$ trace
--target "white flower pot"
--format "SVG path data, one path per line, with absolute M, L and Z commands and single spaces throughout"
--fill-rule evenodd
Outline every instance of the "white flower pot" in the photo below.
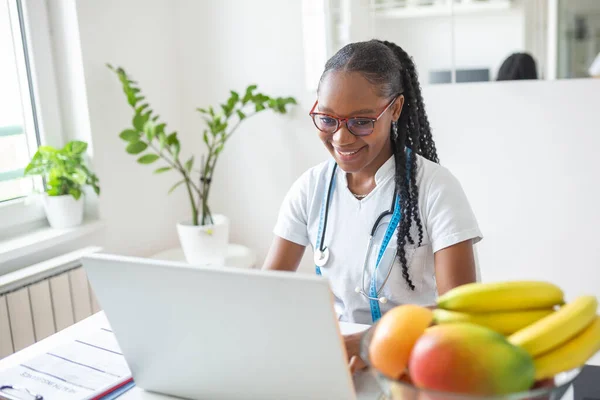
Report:
M 229 222 L 228 218 L 222 215 L 217 214 L 213 216 L 214 225 L 207 225 L 195 226 L 190 222 L 177 223 L 177 229 L 181 245 L 187 262 L 193 265 L 211 265 L 222 266 L 225 264 L 225 260 L 229 238 Z
M 81 225 L 83 219 L 84 203 L 84 198 L 82 195 L 77 201 L 72 195 L 52 196 L 45 194 L 43 195 L 42 200 L 47 219 L 51 227 L 57 229 L 63 229 Z

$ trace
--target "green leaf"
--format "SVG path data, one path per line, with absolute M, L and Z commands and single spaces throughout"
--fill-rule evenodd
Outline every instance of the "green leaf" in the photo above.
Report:
M 148 142 L 152 141 L 156 135 L 156 129 L 154 123 L 151 121 L 149 121 L 145 123 L 144 127 L 144 131 L 146 135 Z
M 149 121 L 152 115 L 152 110 L 147 110 L 143 115 L 144 120 L 144 124 Z
M 158 160 L 159 158 L 160 157 L 156 154 L 147 154 L 137 159 L 138 163 L 143 164 L 150 164 Z
M 215 115 L 214 110 L 212 106 L 209 106 L 209 113 L 212 117 L 213 116 Z
M 236 110 L 237 112 L 238 118 L 239 116 L 240 120 L 242 120 L 247 117 L 246 116 L 241 110 Z
M 127 130 L 122 131 L 119 137 L 125 141 L 130 142 L 139 140 L 140 136 L 140 134 L 134 130 L 130 129 L 125 129 Z
M 93 187 L 93 191 L 94 189 L 95 194 L 99 196 L 100 194 L 100 187 L 98 185 L 94 184 L 92 185 Z
M 167 144 L 170 146 L 177 142 L 178 142 L 177 134 L 176 132 L 172 132 L 172 133 L 168 135 L 167 140 Z
M 152 120 L 154 122 L 156 122 L 160 117 L 161 116 L 157 115 L 153 117 Z
M 29 164 L 24 171 L 24 176 L 39 175 L 44 173 L 44 169 L 40 167 Z
M 221 143 L 219 146 L 218 145 L 214 151 L 214 154 L 217 155 L 219 155 L 222 151 L 224 147 L 224 143 Z
M 259 103 L 257 103 L 255 107 L 255 111 L 258 112 L 265 110 L 265 106 L 263 104 Z
M 86 183 L 87 179 L 87 172 L 82 169 L 77 169 L 71 174 L 70 179 L 80 185 L 82 185 Z
M 177 159 L 179 155 L 181 147 L 179 141 L 177 141 L 171 145 L 171 150 L 175 159 Z
M 77 155 L 82 154 L 86 151 L 88 146 L 87 143 L 80 141 L 71 141 L 65 145 L 65 146 L 64 150 L 73 155 Z
M 179 186 L 183 183 L 185 182 L 185 180 L 181 180 L 171 187 L 168 193 L 169 194 L 170 194 Z
M 42 155 L 38 150 L 33 157 L 31 161 L 26 167 L 24 171 L 24 175 L 35 175 L 41 173 L 41 170 L 40 165 L 42 161 Z
M 146 122 L 146 119 L 143 114 L 139 113 L 136 113 L 132 121 L 133 125 L 137 131 L 143 132 L 144 130 L 144 126 Z
M 144 151 L 148 146 L 145 142 L 141 141 L 134 141 L 136 142 L 131 142 L 126 148 L 126 152 L 130 154 L 138 154 Z
M 209 143 L 208 135 L 208 131 L 206 130 L 204 130 L 203 135 L 203 139 L 204 143 L 208 145 Z
M 156 174 L 158 174 L 171 170 L 172 168 L 170 167 L 162 167 L 157 169 L 153 172 Z
M 77 201 L 80 198 L 82 193 L 80 189 L 72 188 L 70 189 L 69 190 L 69 194 L 71 194 Z
M 159 144 L 160 142 L 159 151 L 161 152 L 166 147 L 167 143 L 167 137 L 163 130 L 158 132 Z
M 46 155 L 55 154 L 58 150 L 51 146 L 40 146 L 37 150 L 41 153 L 39 154 Z
M 130 90 L 127 89 L 127 87 L 125 87 L 125 94 L 126 92 L 128 102 L 130 106 L 135 107 L 137 102 L 136 103 L 136 98 L 135 93 L 134 93 Z
M 194 160 L 194 156 L 192 155 L 188 161 L 186 161 L 185 165 L 185 169 L 189 172 L 191 172 L 193 166 Z
M 226 117 L 229 117 L 231 114 L 232 110 L 232 106 L 222 104 L 221 106 Z
M 239 99 L 240 97 L 238 93 L 234 91 L 230 91 L 231 95 L 231 99 L 233 99 L 233 103 L 237 103 L 235 102 L 239 101 Z
M 249 85 L 246 90 L 245 95 L 242 101 L 243 101 L 244 104 L 251 99 L 252 99 L 253 95 L 253 93 L 252 93 L 257 87 L 257 85 Z
M 140 106 L 136 108 L 136 114 L 142 114 L 145 109 L 149 107 L 149 104 L 145 103 Z
M 46 189 L 46 193 L 50 196 L 59 196 L 63 195 L 59 187 L 54 187 Z
M 208 112 L 206 109 L 200 108 L 195 109 L 201 113 L 203 113 L 207 114 Z

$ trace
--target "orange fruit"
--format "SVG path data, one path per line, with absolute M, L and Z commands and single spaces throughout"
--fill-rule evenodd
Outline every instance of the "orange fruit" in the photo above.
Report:
M 375 327 L 369 347 L 369 358 L 373 366 L 382 373 L 391 378 L 397 379 L 405 372 L 413 345 L 431 323 L 433 319 L 433 312 L 427 308 L 415 305 L 400 305 L 385 313 Z

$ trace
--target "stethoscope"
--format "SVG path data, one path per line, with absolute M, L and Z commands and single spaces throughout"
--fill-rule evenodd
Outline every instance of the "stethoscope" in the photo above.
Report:
M 355 288 L 355 292 L 362 295 L 369 300 L 373 322 L 377 321 L 381 316 L 379 303 L 383 304 L 387 303 L 388 299 L 380 295 L 386 284 L 390 276 L 395 257 L 392 258 L 387 273 L 383 282 L 379 289 L 376 288 L 376 271 L 388 245 L 401 219 L 400 200 L 395 188 L 393 199 L 390 208 L 379 215 L 372 227 L 369 237 L 367 249 L 363 263 L 362 280 L 362 288 L 358 286 Z M 314 255 L 315 268 L 318 275 L 322 275 L 321 270 L 328 262 L 330 258 L 330 251 L 324 242 L 326 232 L 329 208 L 330 208 L 331 197 L 335 189 L 337 163 L 333 163 L 331 174 L 327 191 L 325 192 L 321 207 L 319 221 L 319 226 Z M 380 224 L 383 219 L 390 215 L 392 216 L 385 234 L 382 243 L 372 275 L 369 291 L 365 290 L 365 277 L 367 272 L 369 256 L 373 245 L 373 239 L 381 226 Z

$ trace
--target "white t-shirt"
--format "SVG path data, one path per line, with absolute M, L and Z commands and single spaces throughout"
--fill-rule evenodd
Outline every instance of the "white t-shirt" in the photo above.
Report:
M 475 217 L 459 182 L 447 169 L 422 157 L 417 155 L 417 183 L 419 190 L 418 206 L 423 229 L 422 244 L 418 246 L 418 231 L 414 220 L 411 229 L 414 245 L 409 244 L 405 247 L 409 275 L 415 288 L 414 292 L 409 288 L 402 274 L 401 264 L 395 255 L 397 248 L 397 229 L 379 265 L 377 280 L 380 286 L 391 265 L 391 274 L 380 295 L 388 298 L 388 303 L 380 305 L 382 314 L 399 304 L 431 305 L 435 303 L 437 293 L 434 269 L 434 252 L 469 239 L 478 242 L 482 236 Z M 369 301 L 355 290 L 359 285 L 368 293 L 370 279 L 388 222 L 392 218 L 384 217 L 382 226 L 373 239 L 373 247 L 369 254 L 364 283 L 362 277 L 368 242 L 373 225 L 380 214 L 391 208 L 394 191 L 395 160 L 393 156 L 375 173 L 376 188 L 360 201 L 348 189 L 347 174 L 338 167 L 336 171 L 336 186 L 330 201 L 324 245 L 329 248 L 329 261 L 321 270 L 322 274 L 329 279 L 335 299 L 335 307 L 338 317 L 342 321 L 368 324 L 372 323 Z M 282 204 L 274 231 L 275 235 L 303 246 L 311 245 L 314 251 L 317 239 L 321 206 L 331 178 L 331 162 L 324 162 L 308 170 L 293 184 Z

